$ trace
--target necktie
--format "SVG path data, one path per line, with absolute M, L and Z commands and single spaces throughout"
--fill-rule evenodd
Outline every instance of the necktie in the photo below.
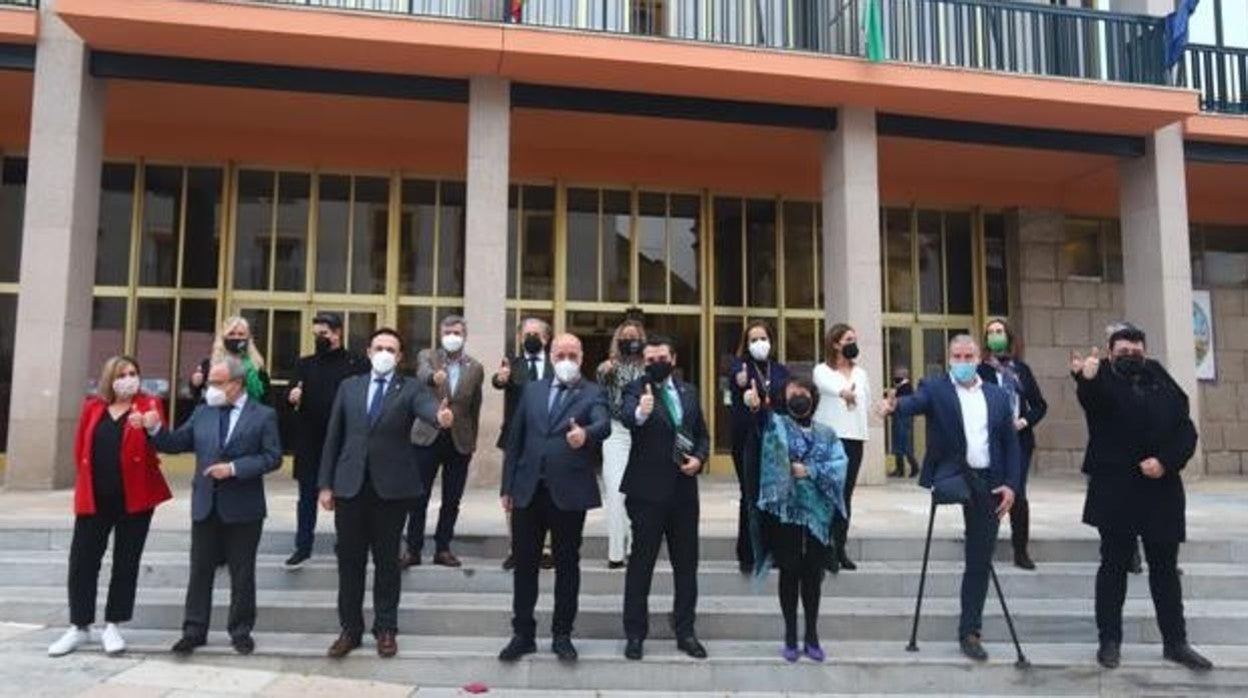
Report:
M 555 382 L 552 387 L 551 397 L 549 404 L 548 418 L 552 423 L 558 414 L 560 405 L 567 387 L 560 382 Z
M 683 415 L 675 389 L 674 384 L 668 383 L 662 388 L 662 398 L 674 425 L 678 430 L 682 423 Z
M 528 356 L 528 381 L 534 381 L 539 380 L 538 369 L 538 361 L 536 356 Z
M 371 426 L 376 423 L 380 415 L 386 387 L 386 379 L 381 377 L 377 377 L 374 382 L 376 386 L 368 408 L 368 414 Z
M 224 406 L 219 408 L 219 442 L 221 450 L 224 450 L 229 434 L 230 419 L 232 411 L 232 406 Z

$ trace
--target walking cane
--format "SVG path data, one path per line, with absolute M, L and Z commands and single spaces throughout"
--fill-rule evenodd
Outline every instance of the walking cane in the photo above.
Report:
M 918 652 L 917 637 L 922 601 L 925 587 L 925 582 L 929 559 L 934 523 L 937 507 L 936 496 L 932 496 L 931 504 L 922 565 L 920 580 L 916 602 L 911 636 L 906 648 L 907 652 Z
M 1017 653 L 1017 658 L 1015 664 L 1016 668 L 1025 669 L 1030 667 L 1030 663 L 1024 654 L 1014 625 L 995 570 L 995 567 L 990 560 L 989 565 L 990 575 L 1001 605 L 1004 617 Z

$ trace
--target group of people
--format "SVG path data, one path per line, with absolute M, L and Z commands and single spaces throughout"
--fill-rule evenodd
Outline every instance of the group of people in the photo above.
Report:
M 824 573 L 856 569 L 846 550 L 854 487 L 861 467 L 871 412 L 898 420 L 926 416 L 926 450 L 919 482 L 941 501 L 962 504 L 967 538 L 958 640 L 967 657 L 986 660 L 979 632 L 999 520 L 1010 514 L 1015 565 L 1034 570 L 1028 551 L 1027 470 L 1046 404 L 1005 320 L 987 324 L 982 341 L 960 334 L 948 344 L 948 373 L 890 388 L 875 402 L 853 327 L 837 323 L 825 333 L 825 359 L 808 378 L 794 376 L 774 355 L 772 329 L 762 320 L 748 324 L 726 375 L 732 424 L 732 455 L 741 491 L 736 555 L 742 572 L 761 576 L 778 567 L 784 660 L 825 660 L 817 629 Z M 708 656 L 695 631 L 699 552 L 699 478 L 709 458 L 710 440 L 696 387 L 681 379 L 674 339 L 647 333 L 640 319 L 628 319 L 616 329 L 607 358 L 588 376 L 581 339 L 569 333 L 552 338 L 548 323 L 529 317 L 518 327 L 518 354 L 502 361 L 489 384 L 504 393 L 501 504 L 510 521 L 514 635 L 498 657 L 511 662 L 537 650 L 535 611 L 540 568 L 555 568 L 551 651 L 563 662 L 578 658 L 572 637 L 578 604 L 581 547 L 587 511 L 606 505 L 609 568 L 626 568 L 622 616 L 626 658 L 640 661 L 649 631 L 648 600 L 659 547 L 666 541 L 675 592 L 670 622 L 679 650 L 697 659 Z M 157 453 L 195 453 L 189 581 L 182 634 L 172 651 L 186 655 L 206 642 L 215 569 L 228 564 L 232 591 L 227 628 L 237 653 L 254 651 L 256 553 L 266 512 L 263 476 L 281 466 L 282 450 L 263 359 L 243 318 L 230 318 L 189 385 L 200 402 L 185 423 L 172 428 L 159 400 L 142 392 L 138 361 L 122 355 L 105 362 L 97 391 L 85 400 L 76 441 L 75 525 L 69 565 L 70 628 L 48 650 L 61 656 L 90 641 L 100 563 L 112 534 L 114 555 L 102 644 L 112 654 L 126 648 L 118 626 L 132 616 L 139 564 L 154 508 L 171 497 Z M 372 631 L 380 657 L 396 655 L 402 569 L 422 563 L 426 511 L 435 477 L 443 475 L 433 563 L 452 568 L 462 564 L 449 548 L 477 436 L 485 370 L 465 349 L 467 324 L 459 315 L 441 320 L 438 348 L 419 352 L 414 375 L 402 374 L 403 339 L 389 327 L 373 332 L 364 358 L 344 349 L 341 317 L 324 312 L 313 319 L 316 353 L 300 359 L 288 398 L 299 414 L 294 466 L 299 485 L 298 526 L 290 567 L 311 557 L 317 505 L 335 516 L 340 634 L 327 653 L 341 659 L 363 643 L 363 605 L 369 556 L 374 566 Z M 1144 332 L 1124 323 L 1109 334 L 1107 349 L 1072 357 L 1071 373 L 1089 428 L 1085 522 L 1100 529 L 1102 549 L 1095 594 L 1101 665 L 1118 666 L 1127 571 L 1142 537 L 1166 657 L 1197 670 L 1212 666 L 1187 643 L 1176 554 L 1185 534 L 1181 471 L 1197 444 L 1186 396 L 1160 364 L 1145 357 Z M 797 609 L 805 611 L 799 649 Z

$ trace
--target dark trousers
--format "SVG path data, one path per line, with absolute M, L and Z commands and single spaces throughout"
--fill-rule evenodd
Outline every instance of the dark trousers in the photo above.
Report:
M 1100 642 L 1122 643 L 1122 609 L 1126 597 L 1128 568 L 1132 556 L 1136 548 L 1136 535 L 1127 533 L 1117 533 L 1101 530 L 1100 554 L 1101 560 L 1096 583 L 1096 617 Z M 1148 564 L 1149 584 L 1158 624 L 1165 646 L 1177 646 L 1187 642 L 1180 576 L 1177 569 L 1179 541 L 1155 541 L 1145 538 L 1143 547 Z
M 852 513 L 852 498 L 863 459 L 864 441 L 849 439 L 840 439 L 848 459 L 844 492 L 845 513 L 842 517 L 839 512 L 833 516 L 831 527 L 834 554 L 844 556 L 848 530 Z
M 785 646 L 797 646 L 797 609 L 799 597 L 804 609 L 804 641 L 811 645 L 818 645 L 818 620 L 822 584 L 829 549 L 803 526 L 794 524 L 785 524 L 769 514 L 763 514 L 768 542 L 779 571 L 779 600 L 785 624 Z
M 414 555 L 419 556 L 423 548 L 426 524 L 426 516 L 434 481 L 440 468 L 442 473 L 441 503 L 435 535 L 436 552 L 449 551 L 467 479 L 468 468 L 472 455 L 458 453 L 449 432 L 443 429 L 432 445 L 426 448 L 421 460 L 421 474 L 424 494 L 416 500 L 407 521 L 407 548 Z
M 988 485 L 978 474 L 968 474 L 972 500 L 963 506 L 965 533 L 965 564 L 960 593 L 961 613 L 958 634 L 959 639 L 981 632 L 983 611 L 988 589 L 990 572 L 999 526 L 999 520 L 995 512 L 997 497 L 991 493 Z
M 696 497 L 677 497 L 662 503 L 641 501 L 631 497 L 625 499 L 633 534 L 633 546 L 626 574 L 624 601 L 624 629 L 627 638 L 645 639 L 648 633 L 649 610 L 648 603 L 654 568 L 661 543 L 666 540 L 670 560 L 673 568 L 674 590 L 673 624 L 677 638 L 693 636 L 697 595 L 699 502 Z
M 741 433 L 734 434 L 732 450 L 732 459 L 740 490 L 736 547 L 736 556 L 739 563 L 753 566 L 754 556 L 750 527 L 757 497 L 757 469 L 759 441 L 755 431 L 752 427 Z
M 555 568 L 555 596 L 552 635 L 571 635 L 577 613 L 580 582 L 580 550 L 586 513 L 582 511 L 562 511 L 556 507 L 545 484 L 540 483 L 528 507 L 514 509 L 511 516 L 512 534 L 512 553 L 516 562 L 513 574 L 513 630 L 516 635 L 530 639 L 534 638 L 536 631 L 534 611 L 538 595 L 539 567 L 543 544 L 548 531 L 551 535 Z
M 317 520 L 318 498 L 319 494 L 317 469 L 312 465 L 301 469 L 296 478 L 298 484 L 297 525 L 295 540 L 295 551 L 311 555 L 314 542 L 314 534 Z
M 1014 503 L 1009 513 L 1012 545 L 1015 553 L 1026 552 L 1030 536 L 1030 509 L 1026 489 L 1027 477 L 1034 448 L 1024 446 L 1020 448 L 1021 462 L 1020 488 L 1016 495 Z
M 220 559 L 224 559 L 229 569 L 231 594 L 227 628 L 232 639 L 249 635 L 254 628 L 256 617 L 256 598 L 255 571 L 257 551 L 263 524 L 262 520 L 238 523 L 224 523 L 215 511 L 202 521 L 193 522 L 191 533 L 191 568 L 185 604 L 183 636 L 195 638 L 206 638 L 210 623 L 215 572 Z
M 401 574 L 399 559 L 403 524 L 411 505 L 411 500 L 385 500 L 378 496 L 370 480 L 366 478 L 359 493 L 353 498 L 335 500 L 335 527 L 337 534 L 336 551 L 339 581 L 338 598 L 338 614 L 342 630 L 357 638 L 362 636 L 364 628 L 363 607 L 368 559 L 371 552 L 374 568 L 373 597 L 374 614 L 373 633 L 397 632 L 399 598 L 401 590 Z
M 135 514 L 127 514 L 123 512 L 101 512 L 94 515 L 77 516 L 75 522 L 69 557 L 68 590 L 71 624 L 80 627 L 90 626 L 95 620 L 98 579 L 102 560 L 108 546 L 109 534 L 113 533 L 114 540 L 110 582 L 104 621 L 111 623 L 122 623 L 130 620 L 133 612 L 140 562 L 152 516 L 152 511 Z

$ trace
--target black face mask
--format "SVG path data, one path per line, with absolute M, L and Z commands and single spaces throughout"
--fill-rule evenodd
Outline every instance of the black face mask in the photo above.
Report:
M 526 353 L 531 355 L 540 353 L 543 349 L 544 345 L 540 335 L 534 334 L 527 334 L 523 340 L 523 348 Z
M 236 355 L 241 355 L 247 351 L 248 345 L 248 340 L 244 338 L 232 339 L 228 338 L 224 340 L 224 346 L 227 351 Z
M 1139 374 L 1142 370 L 1145 364 L 1144 356 L 1132 354 L 1126 354 L 1114 358 L 1112 364 L 1115 371 L 1120 374 L 1126 376 L 1134 376 Z
M 813 405 L 813 399 L 808 395 L 798 393 L 787 399 L 787 407 L 790 415 L 799 422 L 810 418 Z
M 647 376 L 652 383 L 662 383 L 670 377 L 673 367 L 669 361 L 657 361 L 646 366 L 646 372 Z
M 850 343 L 841 347 L 841 355 L 848 360 L 855 360 L 859 355 L 859 346 L 855 343 Z
M 328 352 L 332 349 L 332 346 L 330 338 L 326 336 L 317 335 L 314 340 L 315 346 L 315 350 L 317 354 L 324 354 Z
M 618 351 L 625 356 L 635 356 L 641 354 L 643 347 L 643 343 L 637 339 L 620 339 L 617 343 Z

